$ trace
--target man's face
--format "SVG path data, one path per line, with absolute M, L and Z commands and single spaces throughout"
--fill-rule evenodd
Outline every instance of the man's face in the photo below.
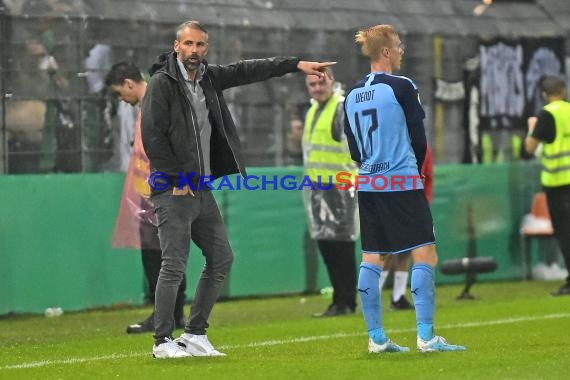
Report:
M 404 54 L 404 46 L 401 41 L 397 34 L 393 39 L 392 45 L 388 48 L 390 52 L 390 64 L 393 71 L 397 71 L 401 68 L 402 58 Z
M 304 126 L 302 121 L 298 119 L 295 119 L 291 121 L 290 126 L 290 130 L 288 134 L 289 138 L 294 141 L 301 141 L 302 139 Z
M 323 104 L 332 96 L 333 92 L 333 88 L 334 80 L 330 79 L 326 74 L 321 79 L 315 75 L 308 75 L 306 78 L 306 84 L 309 95 L 319 103 Z
M 188 71 L 196 71 L 199 67 L 201 62 L 205 59 L 208 49 L 207 34 L 200 30 L 186 27 L 181 31 L 179 40 L 174 40 L 174 49 L 178 56 L 178 58 L 184 65 Z
M 134 83 L 131 79 L 127 79 L 120 85 L 111 85 L 110 88 L 111 92 L 121 100 L 132 105 L 136 105 L 139 101 L 138 97 L 134 89 Z

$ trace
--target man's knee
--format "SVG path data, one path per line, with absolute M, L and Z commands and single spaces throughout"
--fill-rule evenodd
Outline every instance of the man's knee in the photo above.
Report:
M 417 248 L 412 251 L 412 255 L 414 264 L 427 264 L 433 267 L 437 266 L 438 259 L 436 250 L 434 244 L 427 245 Z
M 379 254 L 375 254 L 363 253 L 362 256 L 362 262 L 372 264 L 377 266 L 381 268 L 385 268 L 385 262 L 386 256 L 390 256 L 389 255 Z
M 171 258 L 163 258 L 160 270 L 160 276 L 163 280 L 182 281 L 183 278 L 186 272 L 186 262 L 183 260 L 179 260 Z
M 228 246 L 228 248 L 222 257 L 220 264 L 220 271 L 226 274 L 230 271 L 232 265 L 234 260 L 234 256 L 232 250 Z
M 167 284 L 179 286 L 183 279 L 185 274 L 185 268 L 180 267 L 173 267 L 162 265 L 159 275 L 159 279 L 163 284 Z
M 229 245 L 226 248 L 217 250 L 214 255 L 209 259 L 207 259 L 206 267 L 209 272 L 225 278 L 229 272 L 231 268 L 234 258 L 233 253 Z

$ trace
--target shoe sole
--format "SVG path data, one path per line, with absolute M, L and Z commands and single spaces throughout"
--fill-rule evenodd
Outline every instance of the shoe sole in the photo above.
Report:
M 152 356 L 155 359 L 179 359 L 188 358 L 192 357 L 192 355 L 184 356 L 173 357 L 167 356 L 157 356 L 157 355 L 153 353 Z
M 217 354 L 212 354 L 205 352 L 204 352 L 200 349 L 195 349 L 194 346 L 191 349 L 185 348 L 184 351 L 194 357 L 214 357 L 225 356 L 227 355 L 223 353 Z
M 466 349 L 446 349 L 448 350 L 442 349 L 422 349 L 418 347 L 417 350 L 417 351 L 422 353 L 437 352 L 459 352 L 466 351 Z
M 393 351 L 389 350 L 379 351 L 370 351 L 369 349 L 368 353 L 371 354 L 390 354 L 395 353 L 393 354 L 402 353 L 406 353 L 411 351 L 409 350 L 405 350 Z

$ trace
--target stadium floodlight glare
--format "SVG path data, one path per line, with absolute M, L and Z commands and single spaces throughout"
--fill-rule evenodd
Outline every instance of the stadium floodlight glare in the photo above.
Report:
M 482 0 L 482 2 L 474 7 L 472 13 L 476 16 L 481 16 L 487 9 L 487 8 L 493 4 L 493 0 Z

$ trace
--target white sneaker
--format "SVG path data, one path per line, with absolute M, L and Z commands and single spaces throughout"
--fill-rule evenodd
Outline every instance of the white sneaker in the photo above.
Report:
M 188 353 L 176 342 L 167 338 L 166 337 L 166 342 L 158 345 L 153 345 L 152 354 L 154 358 L 164 359 L 165 358 L 177 358 L 188 357 L 193 356 Z
M 218 351 L 212 345 L 209 341 L 206 335 L 195 335 L 184 333 L 178 338 L 174 340 L 187 353 L 192 356 L 226 356 L 226 354 Z

